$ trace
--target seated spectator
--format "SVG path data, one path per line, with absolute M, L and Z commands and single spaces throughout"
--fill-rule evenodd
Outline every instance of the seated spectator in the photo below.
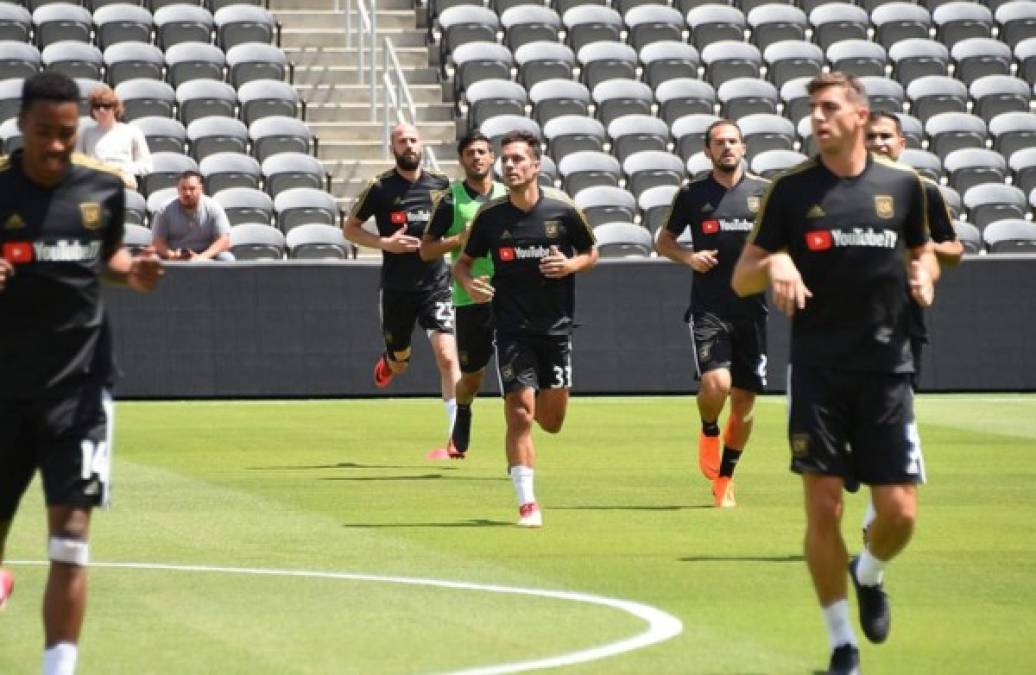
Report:
M 96 125 L 84 129 L 78 136 L 76 151 L 116 167 L 120 170 L 125 185 L 131 189 L 137 189 L 137 176 L 143 176 L 152 170 L 152 162 L 150 152 L 143 132 L 135 126 L 120 121 L 125 108 L 112 89 L 104 84 L 92 89 L 88 97 L 91 117 L 96 121 Z
M 201 174 L 195 171 L 186 171 L 180 175 L 177 185 L 178 196 L 165 205 L 155 215 L 152 223 L 154 251 L 163 259 L 176 260 L 235 260 L 230 251 L 230 224 L 225 212 L 217 202 L 203 193 Z

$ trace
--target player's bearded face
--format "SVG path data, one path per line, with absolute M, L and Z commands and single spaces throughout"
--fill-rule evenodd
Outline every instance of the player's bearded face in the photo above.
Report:
M 711 161 L 715 169 L 729 174 L 737 171 L 746 152 L 746 148 L 736 127 L 723 125 L 713 129 L 710 135 L 710 141 L 705 150 L 706 154 Z
M 394 134 L 392 138 L 392 151 L 398 168 L 405 171 L 414 171 L 420 167 L 423 154 L 423 144 L 415 132 L 409 133 L 404 130 Z
M 477 141 L 465 148 L 462 154 L 461 161 L 463 167 L 467 178 L 474 180 L 482 180 L 488 175 L 492 168 L 494 157 L 492 150 L 486 142 L 482 141 Z
M 76 140 L 78 125 L 78 104 L 74 102 L 63 102 L 40 100 L 34 102 L 18 121 L 23 135 L 24 159 L 30 173 L 44 177 L 48 180 L 58 180 L 69 167 Z

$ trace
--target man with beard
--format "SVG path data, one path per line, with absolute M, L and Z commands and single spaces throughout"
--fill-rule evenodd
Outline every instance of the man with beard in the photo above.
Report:
M 400 124 L 392 129 L 390 140 L 396 166 L 373 179 L 360 194 L 344 226 L 345 237 L 358 245 L 383 250 L 383 265 L 381 271 L 381 322 L 386 349 L 374 367 L 374 383 L 379 388 L 387 387 L 394 376 L 406 372 L 411 354 L 411 336 L 416 322 L 428 333 L 440 374 L 442 394 L 451 430 L 456 409 L 455 384 L 459 377 L 453 329 L 453 321 L 448 269 L 442 257 L 426 262 L 419 255 L 420 238 L 430 218 L 434 193 L 449 188 L 449 180 L 445 175 L 422 168 L 423 142 L 417 129 L 410 124 Z M 364 230 L 362 226 L 372 215 L 375 219 L 378 235 Z
M 452 182 L 449 190 L 440 194 L 433 211 L 432 219 L 423 236 L 419 252 L 423 260 L 432 262 L 449 252 L 453 263 L 457 261 L 470 231 L 471 222 L 479 208 L 488 201 L 506 195 L 506 189 L 503 184 L 494 181 L 492 175 L 494 155 L 490 139 L 478 132 L 467 134 L 458 144 L 458 157 L 466 178 Z M 445 451 L 432 451 L 431 458 L 463 458 L 469 446 L 472 414 L 471 406 L 482 384 L 485 368 L 493 350 L 492 308 L 489 302 L 476 303 L 456 280 L 453 287 L 457 350 L 461 374 L 456 386 L 457 414 Z M 493 275 L 492 261 L 488 256 L 474 261 L 472 275 L 489 280 Z
M 762 293 L 739 299 L 730 287 L 731 276 L 769 181 L 746 173 L 742 162 L 746 149 L 739 127 L 726 119 L 711 123 L 705 134 L 705 153 L 714 166 L 708 175 L 683 186 L 675 195 L 663 229 L 658 232 L 657 252 L 694 270 L 690 305 L 684 317 L 689 326 L 699 387 L 697 401 L 702 427 L 698 442 L 699 467 L 712 486 L 715 507 L 735 507 L 732 475 L 751 433 L 755 395 L 763 392 L 766 384 L 766 301 Z M 731 405 L 720 454 L 718 418 L 729 395 Z M 693 250 L 685 250 L 676 240 L 687 226 L 692 230 Z
M 69 675 L 75 671 L 80 633 L 86 609 L 89 526 L 93 507 L 108 504 L 112 452 L 111 419 L 114 407 L 110 392 L 116 374 L 110 330 L 101 298 L 100 279 L 104 278 L 142 292 L 151 291 L 163 271 L 155 256 L 132 257 L 123 245 L 124 189 L 119 170 L 73 153 L 79 121 L 77 84 L 65 75 L 48 71 L 25 80 L 17 123 L 24 136 L 24 148 L 0 160 L 0 450 L 0 557 L 21 498 L 38 469 L 45 497 L 50 567 L 43 600 L 44 641 L 42 675 Z M 0 568 L 0 609 L 8 602 L 14 581 L 10 572 Z
M 547 433 L 558 433 L 563 425 L 572 380 L 571 335 L 574 320 L 575 274 L 590 270 L 598 259 L 593 232 L 584 215 L 563 192 L 540 188 L 538 181 L 541 164 L 540 140 L 527 131 L 512 131 L 501 139 L 502 172 L 509 194 L 486 203 L 476 214 L 464 251 L 453 268 L 453 275 L 475 302 L 492 302 L 498 366 L 504 397 L 508 469 L 519 502 L 519 527 L 542 527 L 543 519 L 533 488 L 535 453 L 532 436 L 533 420 Z M 471 273 L 476 259 L 491 256 L 494 272 L 492 279 Z
M 156 213 L 152 226 L 153 234 L 153 245 L 157 254 L 163 259 L 197 261 L 214 260 L 231 261 L 235 258 L 230 252 L 230 223 L 222 206 L 214 199 L 203 193 L 203 175 L 196 171 L 187 169 L 177 178 L 177 197 L 171 200 Z

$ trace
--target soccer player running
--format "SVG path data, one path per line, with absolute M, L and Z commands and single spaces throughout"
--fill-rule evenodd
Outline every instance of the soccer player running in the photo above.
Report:
M 419 254 L 420 238 L 431 216 L 433 193 L 449 188 L 449 180 L 445 175 L 422 168 L 423 142 L 417 129 L 413 125 L 399 124 L 391 130 L 390 143 L 396 166 L 371 180 L 358 198 L 344 226 L 345 237 L 358 245 L 383 250 L 380 302 L 382 330 L 386 348 L 374 367 L 374 384 L 380 388 L 387 387 L 393 377 L 406 372 L 411 355 L 411 341 L 415 322 L 425 330 L 429 338 L 440 375 L 442 393 L 450 430 L 456 410 L 455 384 L 459 377 L 453 329 L 453 321 L 448 268 L 441 257 L 425 262 Z M 361 227 L 373 215 L 378 234 L 366 231 Z
M 449 190 L 442 193 L 433 209 L 432 218 L 422 238 L 419 251 L 422 261 L 431 262 L 449 252 L 451 261 L 455 264 L 467 239 L 471 223 L 478 209 L 487 201 L 506 195 L 506 186 L 493 180 L 492 171 L 495 158 L 490 139 L 478 132 L 472 132 L 458 142 L 458 156 L 465 178 L 451 183 Z M 458 282 L 454 281 L 452 288 L 457 349 L 461 375 L 456 385 L 457 412 L 446 450 L 430 453 L 431 458 L 463 458 L 469 446 L 472 415 L 471 406 L 482 385 L 485 369 L 493 349 L 492 307 L 488 302 L 476 303 Z M 472 271 L 475 277 L 492 277 L 492 262 L 487 256 L 474 261 Z
M 704 151 L 714 168 L 707 176 L 684 185 L 675 195 L 663 229 L 658 232 L 657 252 L 694 270 L 690 306 L 684 318 L 689 323 L 699 388 L 696 400 L 702 426 L 698 442 L 699 468 L 712 485 L 715 507 L 735 507 L 733 473 L 751 433 L 755 395 L 763 392 L 766 384 L 766 301 L 763 292 L 739 299 L 730 287 L 731 275 L 769 181 L 746 173 L 743 163 L 746 148 L 739 126 L 728 120 L 718 120 L 706 130 Z M 729 396 L 730 410 L 720 453 L 719 417 Z M 677 237 L 689 226 L 695 250 L 689 252 L 677 243 Z
M 921 450 L 913 413 L 909 311 L 904 287 L 909 283 L 912 295 L 922 306 L 931 304 L 939 268 L 928 246 L 924 184 L 911 169 L 868 154 L 864 137 L 869 111 L 865 91 L 854 76 L 835 71 L 817 77 L 808 84 L 812 132 L 821 154 L 777 177 L 764 199 L 754 229 L 733 274 L 732 287 L 741 297 L 772 287 L 775 306 L 793 318 L 788 390 L 791 469 L 802 475 L 806 513 L 805 556 L 828 629 L 831 652 L 829 673 L 858 673 L 859 652 L 848 614 L 846 570 L 856 590 L 862 631 L 872 643 L 886 640 L 892 613 L 882 584 L 885 567 L 909 543 L 917 513 L 916 483 L 923 477 Z M 844 485 L 855 481 L 869 485 L 876 513 L 864 551 L 850 562 L 840 528 Z
M 453 269 L 454 276 L 475 302 L 492 302 L 498 366 L 505 401 L 506 457 L 519 504 L 519 527 L 542 527 L 543 518 L 534 493 L 535 451 L 532 436 L 532 421 L 549 433 L 559 433 L 564 421 L 572 379 L 571 352 L 575 288 L 573 274 L 590 270 L 598 259 L 592 229 L 585 217 L 562 192 L 538 186 L 541 163 L 541 145 L 535 134 L 514 130 L 501 139 L 502 176 L 510 194 L 486 203 L 476 214 L 465 248 Z M 475 260 L 488 255 L 492 257 L 494 276 L 472 274 Z
M 47 71 L 25 80 L 18 119 L 25 146 L 0 162 L 0 476 L 0 563 L 9 530 L 21 498 L 37 469 L 41 472 L 47 512 L 49 570 L 43 601 L 44 644 L 43 675 L 73 674 L 77 658 L 77 645 L 86 607 L 89 526 L 92 507 L 107 504 L 111 461 L 112 399 L 109 391 L 115 376 L 110 330 L 101 300 L 100 277 L 143 291 L 151 291 L 163 271 L 156 256 L 132 257 L 123 246 L 124 188 L 118 170 L 73 153 L 79 121 L 77 84 L 65 75 Z M 0 569 L 0 608 L 9 599 L 14 579 L 8 570 Z

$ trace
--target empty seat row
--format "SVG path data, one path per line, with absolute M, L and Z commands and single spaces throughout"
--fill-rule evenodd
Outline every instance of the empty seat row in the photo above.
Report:
M 340 260 L 347 259 L 353 247 L 346 242 L 340 228 L 320 223 L 313 223 L 298 225 L 285 234 L 278 229 L 262 223 L 242 223 L 231 227 L 230 236 L 231 252 L 237 260 L 247 261 L 292 259 L 303 260 L 329 259 Z M 149 229 L 141 225 L 127 223 L 123 242 L 131 251 L 140 252 L 151 246 L 153 237 Z

